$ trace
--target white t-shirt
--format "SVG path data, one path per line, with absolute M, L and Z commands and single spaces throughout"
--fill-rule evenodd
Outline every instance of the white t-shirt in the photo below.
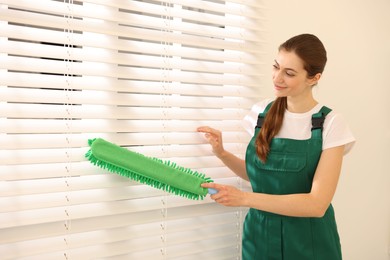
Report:
M 345 145 L 344 154 L 347 154 L 352 148 L 356 140 L 355 139 L 347 124 L 341 114 L 336 113 L 332 110 L 325 118 L 323 130 L 323 150 L 341 145 Z M 293 113 L 286 110 L 282 126 L 279 132 L 275 137 L 280 138 L 286 138 L 300 140 L 310 139 L 311 135 L 311 131 L 312 123 L 311 124 L 312 115 L 320 111 L 323 105 L 318 104 L 311 110 L 304 113 Z M 272 100 L 270 99 L 266 99 L 255 104 L 247 116 L 243 120 L 243 126 L 251 136 L 253 136 L 255 127 L 257 123 L 258 114 L 264 111 L 266 107 Z

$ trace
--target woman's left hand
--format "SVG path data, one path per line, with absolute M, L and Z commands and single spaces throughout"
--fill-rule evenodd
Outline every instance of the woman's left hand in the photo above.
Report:
M 246 193 L 234 187 L 229 185 L 225 185 L 214 183 L 203 183 L 201 186 L 204 188 L 210 188 L 214 189 L 218 191 L 217 193 L 210 196 L 213 200 L 218 203 L 225 206 L 235 206 L 233 207 L 241 206 L 245 206 Z

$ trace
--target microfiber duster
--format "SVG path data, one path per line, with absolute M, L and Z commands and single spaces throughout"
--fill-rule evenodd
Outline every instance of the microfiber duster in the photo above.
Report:
M 123 176 L 138 182 L 187 198 L 197 200 L 202 199 L 208 194 L 215 194 L 217 190 L 204 188 L 200 186 L 202 183 L 213 182 L 210 178 L 206 177 L 205 174 L 199 173 L 190 169 L 180 166 L 173 162 L 168 161 L 164 161 L 158 158 L 146 156 L 140 153 L 134 152 L 107 141 L 101 138 L 87 140 L 90 148 L 85 157 L 93 164 L 109 171 Z

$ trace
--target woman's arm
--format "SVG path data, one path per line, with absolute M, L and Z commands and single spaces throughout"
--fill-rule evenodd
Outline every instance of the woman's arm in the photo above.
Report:
M 203 187 L 214 188 L 220 192 L 210 197 L 217 202 L 226 206 L 244 206 L 283 215 L 299 217 L 322 217 L 325 213 L 330 204 L 335 193 L 341 170 L 344 148 L 344 146 L 337 146 L 339 147 L 330 148 L 323 151 L 313 179 L 312 188 L 310 193 L 305 193 L 285 195 L 274 195 L 259 193 L 247 192 L 243 192 L 231 186 L 226 186 L 213 183 L 202 184 Z
M 233 154 L 225 150 L 223 146 L 222 134 L 220 131 L 207 126 L 201 126 L 196 131 L 205 133 L 205 137 L 212 147 L 212 150 L 215 155 L 230 169 L 238 176 L 245 180 L 249 180 L 247 174 L 246 169 L 245 160 L 239 158 Z

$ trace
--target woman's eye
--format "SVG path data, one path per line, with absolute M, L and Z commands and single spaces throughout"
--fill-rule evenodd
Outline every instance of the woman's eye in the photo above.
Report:
M 293 77 L 296 75 L 294 73 L 289 71 L 288 69 L 286 72 L 285 70 L 285 74 L 289 77 Z M 274 64 L 273 67 L 274 70 L 280 70 L 279 66 L 276 64 Z

